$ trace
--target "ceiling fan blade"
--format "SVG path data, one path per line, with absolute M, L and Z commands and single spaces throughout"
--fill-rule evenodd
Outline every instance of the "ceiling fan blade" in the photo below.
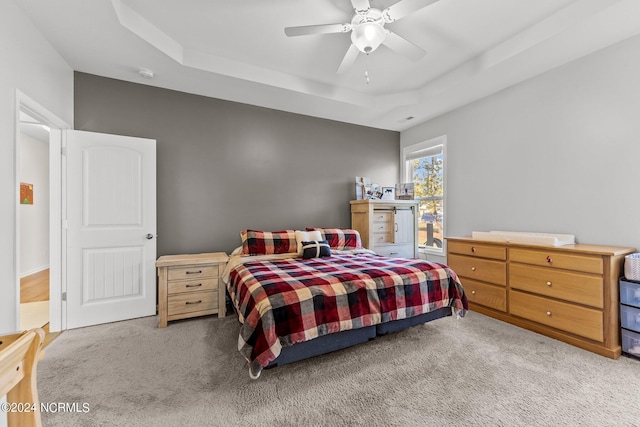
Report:
M 321 25 L 300 26 L 294 27 L 286 27 L 284 31 L 286 35 L 290 37 L 295 36 L 307 35 L 320 34 L 339 33 L 348 32 L 352 29 L 350 24 L 323 24 Z
M 348 70 L 352 66 L 356 59 L 360 51 L 358 49 L 355 45 L 351 44 L 344 57 L 337 71 L 337 74 L 342 74 Z
M 396 21 L 410 14 L 428 6 L 439 0 L 402 0 L 390 6 L 382 11 L 383 19 L 388 23 Z
M 364 13 L 370 9 L 370 4 L 369 0 L 351 0 L 352 5 L 356 12 L 360 13 Z
M 390 31 L 387 31 L 387 34 L 383 42 L 383 44 L 392 50 L 406 57 L 407 57 L 413 61 L 417 61 L 423 57 L 426 53 L 423 49 L 400 36 Z

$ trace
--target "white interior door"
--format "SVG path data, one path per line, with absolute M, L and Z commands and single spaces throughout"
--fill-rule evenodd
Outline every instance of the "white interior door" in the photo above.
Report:
M 152 315 L 156 314 L 156 144 L 155 140 L 68 130 L 66 134 L 66 235 L 66 308 L 67 328 L 74 328 Z

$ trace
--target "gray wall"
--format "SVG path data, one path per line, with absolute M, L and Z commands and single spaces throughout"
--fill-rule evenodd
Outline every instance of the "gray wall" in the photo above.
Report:
M 518 231 L 572 233 L 582 243 L 622 245 L 640 248 L 640 95 L 640 37 L 636 37 L 590 55 L 401 133 L 401 145 L 406 146 L 444 134 L 448 136 L 447 203 L 447 236 L 467 236 L 473 231 L 503 230 Z
M 158 255 L 212 251 L 230 251 L 241 244 L 239 234 L 245 228 L 274 230 L 312 226 L 350 227 L 349 201 L 355 196 L 355 176 L 368 176 L 380 184 L 395 184 L 399 177 L 399 133 L 363 127 L 137 84 L 75 72 L 75 129 L 157 139 L 157 171 Z

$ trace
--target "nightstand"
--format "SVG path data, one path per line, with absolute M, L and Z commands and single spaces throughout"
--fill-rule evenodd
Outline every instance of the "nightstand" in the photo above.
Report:
M 166 328 L 169 321 L 213 314 L 218 314 L 219 318 L 225 316 L 225 287 L 221 280 L 221 276 L 229 257 L 224 253 L 218 252 L 214 253 L 175 255 L 162 256 L 156 261 L 157 273 L 159 278 L 158 293 L 159 328 Z

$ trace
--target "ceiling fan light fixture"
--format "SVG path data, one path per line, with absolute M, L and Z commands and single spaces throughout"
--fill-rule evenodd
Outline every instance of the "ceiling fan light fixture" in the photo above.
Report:
M 382 25 L 376 22 L 363 22 L 352 30 L 351 38 L 354 45 L 362 52 L 367 54 L 372 52 L 377 49 L 384 40 L 387 34 Z

